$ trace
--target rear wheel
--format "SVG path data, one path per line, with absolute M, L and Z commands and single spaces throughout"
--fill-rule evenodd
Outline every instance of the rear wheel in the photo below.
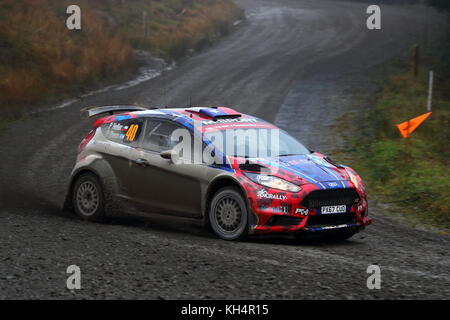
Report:
M 78 216 L 86 220 L 95 221 L 99 221 L 103 220 L 105 211 L 105 199 L 102 186 L 98 178 L 94 174 L 86 173 L 80 176 L 75 182 L 72 193 L 72 198 L 74 209 Z
M 216 235 L 225 240 L 239 240 L 244 239 L 247 235 L 248 213 L 246 204 L 241 194 L 237 188 L 233 187 L 226 187 L 219 190 L 212 199 L 209 208 L 209 221 L 212 229 Z

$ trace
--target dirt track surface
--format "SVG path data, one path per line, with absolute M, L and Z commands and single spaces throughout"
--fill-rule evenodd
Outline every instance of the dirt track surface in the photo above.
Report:
M 423 28 L 426 16 L 419 7 L 382 7 L 382 31 L 370 31 L 365 28 L 366 6 L 360 3 L 332 1 L 269 1 L 239 0 L 238 4 L 245 8 L 248 18 L 236 31 L 212 48 L 185 61 L 165 75 L 166 98 L 163 93 L 163 78 L 159 77 L 126 90 L 106 92 L 85 98 L 65 108 L 39 114 L 15 124 L 0 137 L 2 159 L 0 188 L 0 298 L 146 298 L 150 299 L 199 298 L 253 299 L 257 298 L 296 299 L 449 298 L 449 238 L 410 228 L 386 217 L 379 205 L 372 204 L 370 213 L 376 222 L 366 230 L 340 245 L 309 241 L 260 239 L 244 242 L 225 242 L 186 221 L 152 219 L 120 220 L 110 224 L 96 224 L 83 222 L 62 213 L 61 207 L 69 174 L 75 159 L 77 146 L 92 124 L 79 118 L 79 109 L 88 105 L 137 102 L 154 105 L 186 105 L 191 95 L 193 103 L 227 105 L 275 122 L 295 135 L 315 150 L 325 153 L 343 150 L 343 142 L 336 133 L 335 121 L 355 107 L 354 96 L 366 96 L 373 91 L 388 62 L 409 50 Z M 66 268 L 73 264 L 80 266 L 82 274 L 82 289 L 74 292 L 66 289 Z M 367 267 L 372 264 L 381 265 L 382 290 L 367 290 Z M 441 18 L 433 13 L 432 22 Z

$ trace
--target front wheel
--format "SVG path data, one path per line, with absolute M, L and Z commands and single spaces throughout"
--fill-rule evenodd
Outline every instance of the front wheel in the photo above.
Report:
M 74 209 L 78 216 L 85 220 L 96 221 L 100 221 L 104 219 L 105 205 L 105 199 L 102 186 L 98 178 L 94 174 L 86 173 L 80 176 L 75 182 L 72 193 L 72 198 Z
M 243 240 L 247 235 L 248 213 L 245 201 L 238 189 L 234 187 L 226 187 L 219 190 L 212 199 L 209 208 L 209 221 L 212 229 L 216 235 L 225 240 Z

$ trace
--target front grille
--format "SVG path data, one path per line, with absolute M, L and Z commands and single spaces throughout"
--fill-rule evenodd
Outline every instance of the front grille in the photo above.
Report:
M 314 215 L 310 215 L 306 223 L 307 226 L 327 226 L 345 224 L 349 224 L 356 223 L 355 214 L 353 213 L 347 213 L 343 214 L 338 214 Z
M 264 225 L 269 226 L 285 226 L 283 227 L 295 226 L 299 224 L 301 218 L 294 217 L 288 216 L 277 215 L 272 217 L 271 217 L 267 223 Z
M 341 189 L 317 190 L 312 192 L 302 201 L 301 205 L 308 208 L 315 208 L 317 209 L 323 206 L 343 205 L 350 206 L 358 202 L 359 202 L 359 197 L 355 189 L 351 188 L 345 188 Z

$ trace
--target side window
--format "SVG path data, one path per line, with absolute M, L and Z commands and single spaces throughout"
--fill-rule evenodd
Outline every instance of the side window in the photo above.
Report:
M 156 152 L 160 152 L 172 149 L 178 142 L 171 140 L 171 135 L 176 129 L 181 128 L 177 125 L 166 121 L 147 120 L 145 134 L 142 141 L 142 146 L 144 149 Z
M 115 142 L 135 146 L 137 142 L 142 130 L 142 121 L 135 119 L 127 119 L 129 120 L 116 121 L 102 126 L 102 132 L 105 136 L 108 139 Z

